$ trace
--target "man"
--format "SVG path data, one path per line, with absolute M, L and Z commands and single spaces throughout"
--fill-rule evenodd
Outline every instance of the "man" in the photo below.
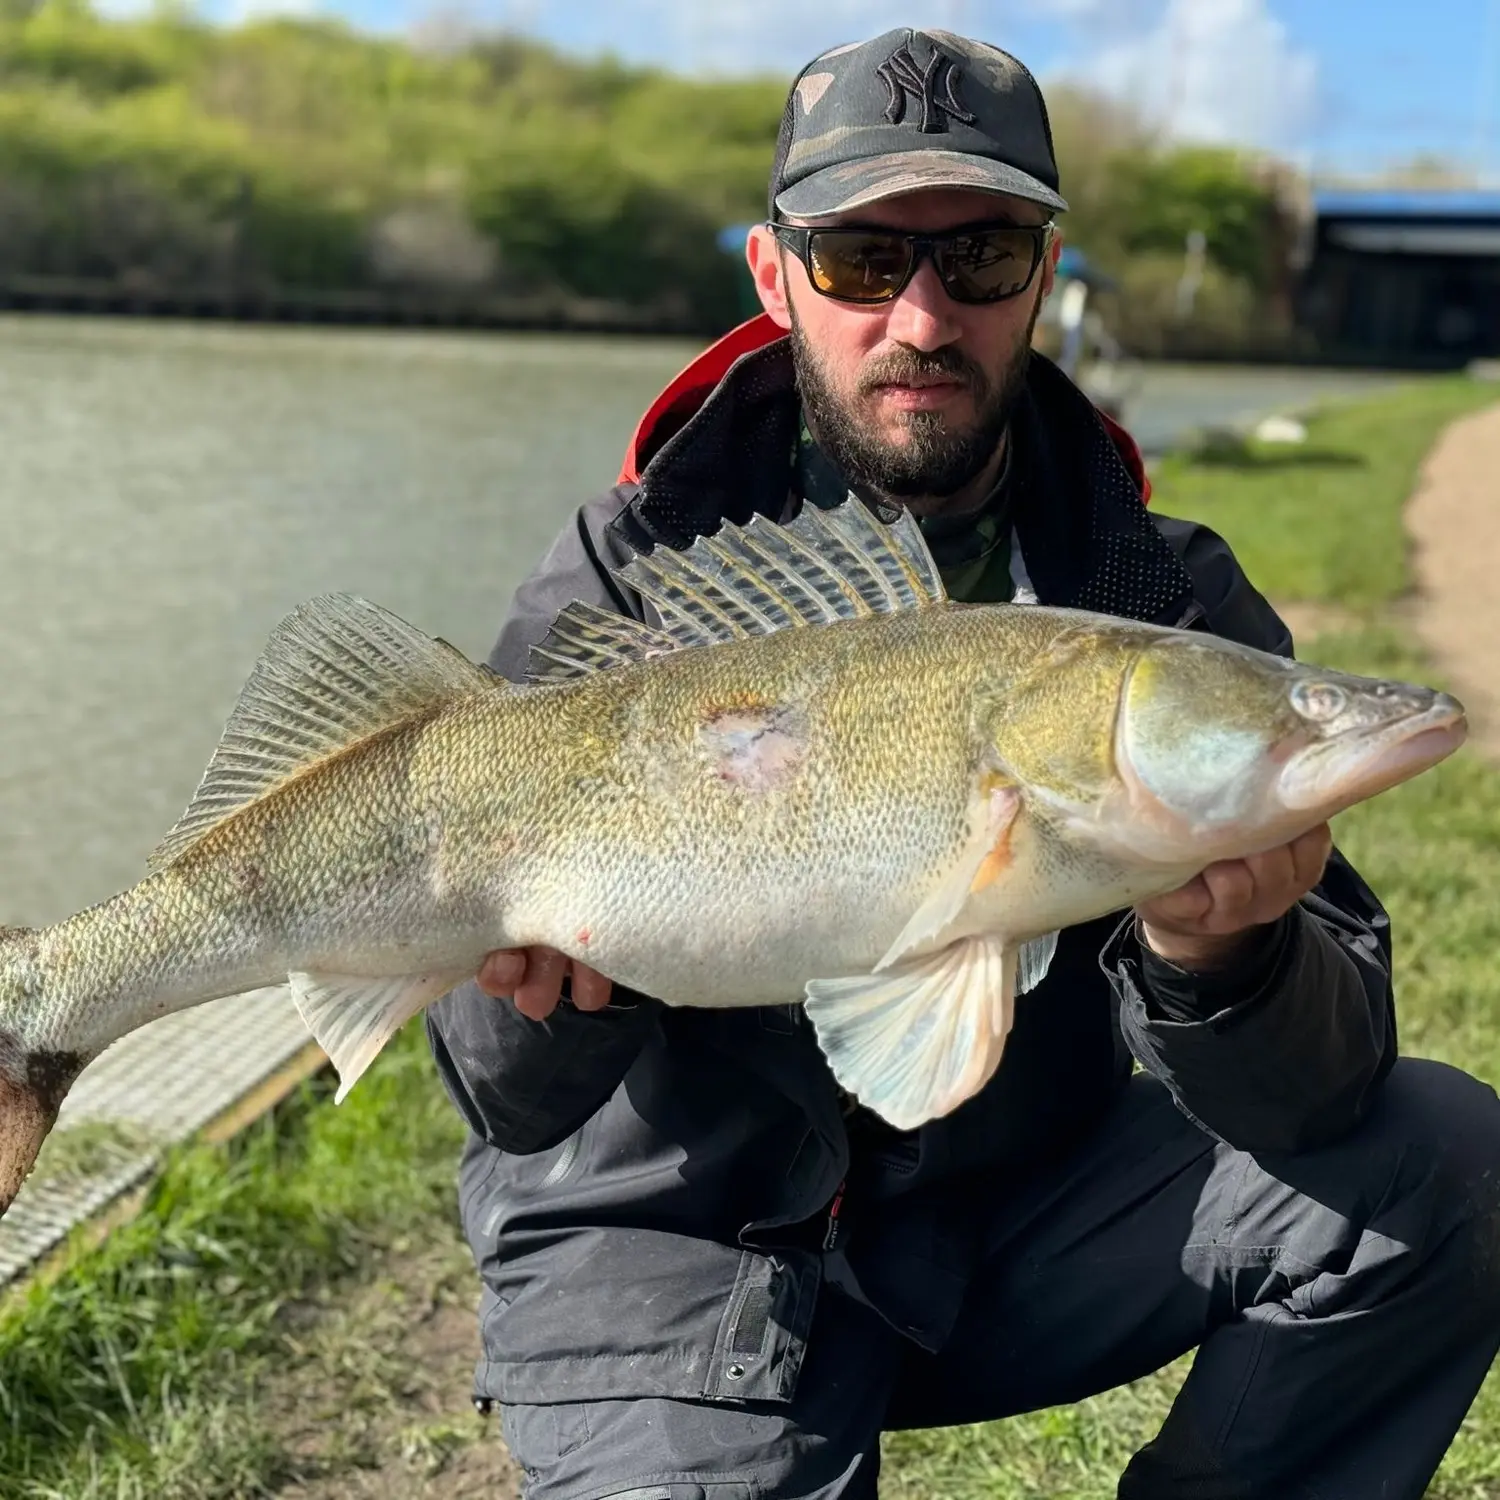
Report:
M 1197 1347 L 1196 1363 L 1160 1435 L 1129 1464 L 1119 1494 L 1132 1497 L 1417 1497 L 1439 1461 L 1500 1345 L 1500 1100 L 1464 1073 L 1397 1057 L 1387 918 L 1322 828 L 1259 858 L 1218 865 L 1174 894 L 1064 934 L 1047 979 L 1021 1000 L 1004 1060 L 991 1084 L 945 1119 L 899 1134 L 839 1092 L 798 1009 L 672 1010 L 546 950 L 492 955 L 479 979 L 430 1011 L 430 1037 L 443 1080 L 473 1131 L 461 1168 L 462 1213 L 485 1288 L 477 1398 L 498 1405 L 533 1500 L 775 1500 L 874 1496 L 881 1430 L 992 1419 L 1114 1387 Z M 575 597 L 641 616 L 643 603 L 609 576 L 638 549 L 681 546 L 731 520 L 840 502 L 851 487 L 872 507 L 914 511 L 955 597 L 1071 605 L 1188 626 L 1289 653 L 1288 633 L 1213 532 L 1148 513 L 1139 455 L 1028 342 L 1052 278 L 1061 198 L 1044 103 L 1027 70 L 998 49 L 950 35 L 899 30 L 816 58 L 792 87 L 772 173 L 769 226 L 753 231 L 746 252 L 766 315 L 711 349 L 647 414 L 619 485 L 579 511 L 516 597 L 491 663 L 517 679 L 555 612 Z

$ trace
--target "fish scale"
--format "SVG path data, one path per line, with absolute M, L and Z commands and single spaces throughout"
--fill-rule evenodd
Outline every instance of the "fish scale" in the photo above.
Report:
M 341 1099 L 402 1023 L 475 972 L 491 949 L 545 943 L 671 1006 L 803 1004 L 838 1084 L 898 1129 L 913 1128 L 970 1098 L 999 1067 L 1019 996 L 1039 1005 L 1058 931 L 1178 886 L 1210 862 L 1274 846 L 1451 753 L 1465 736 L 1461 706 L 1425 688 L 1347 677 L 1200 634 L 1046 606 L 953 604 L 909 515 L 888 527 L 854 499 L 779 526 L 760 517 L 678 552 L 659 548 L 619 572 L 649 606 L 645 622 L 572 605 L 533 652 L 531 681 L 512 685 L 371 603 L 337 594 L 308 602 L 280 624 L 249 677 L 196 794 L 134 888 L 46 930 L 0 933 L 0 1212 L 14 1197 L 73 1077 L 114 1039 L 168 1011 L 289 981 L 303 1019 L 339 1070 Z

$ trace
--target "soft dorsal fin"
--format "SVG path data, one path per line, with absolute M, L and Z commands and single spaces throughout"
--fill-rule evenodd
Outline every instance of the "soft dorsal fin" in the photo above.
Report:
M 559 612 L 546 637 L 529 651 L 528 680 L 540 682 L 565 680 L 616 667 L 677 649 L 678 643 L 669 636 L 630 617 L 614 613 L 582 601 L 575 601 Z
M 154 852 L 147 864 L 153 872 L 170 864 L 217 825 L 295 774 L 371 735 L 448 701 L 482 689 L 495 690 L 503 681 L 442 640 L 433 639 L 389 612 L 355 596 L 333 593 L 302 604 L 277 626 L 243 688 L 202 781 L 183 816 Z
M 942 581 L 915 520 L 904 510 L 893 525 L 881 522 L 853 496 L 829 511 L 808 505 L 785 526 L 758 515 L 744 528 L 726 521 L 715 535 L 699 539 L 681 553 L 662 547 L 618 570 L 617 576 L 654 604 L 663 621 L 663 632 L 680 646 L 747 638 L 786 628 L 925 607 L 947 599 Z

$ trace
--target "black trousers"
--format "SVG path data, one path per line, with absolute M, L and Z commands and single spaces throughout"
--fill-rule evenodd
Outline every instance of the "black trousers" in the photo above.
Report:
M 528 1471 L 527 1500 L 868 1500 L 876 1495 L 881 1430 L 978 1422 L 1077 1400 L 1144 1375 L 1196 1347 L 1195 1362 L 1159 1435 L 1132 1459 L 1118 1486 L 1121 1500 L 1409 1500 L 1422 1495 L 1500 1348 L 1500 1102 L 1491 1088 L 1439 1063 L 1401 1060 L 1362 1127 L 1333 1146 L 1292 1156 L 1255 1157 L 1226 1148 L 1193 1127 L 1156 1082 L 1138 1075 L 1099 1130 L 1063 1166 L 997 1206 L 986 1253 L 953 1338 L 937 1356 L 916 1350 L 855 1299 L 829 1289 L 821 1298 L 796 1396 L 791 1405 L 738 1407 L 657 1399 L 505 1408 L 502 1421 L 513 1456 Z

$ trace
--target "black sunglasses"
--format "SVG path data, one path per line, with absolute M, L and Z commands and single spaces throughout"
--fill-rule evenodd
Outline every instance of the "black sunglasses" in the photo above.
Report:
M 977 224 L 938 234 L 920 234 L 875 227 L 805 228 L 773 222 L 766 227 L 803 262 L 815 290 L 828 297 L 853 303 L 872 304 L 892 300 L 907 286 L 923 258 L 930 256 L 944 288 L 955 301 L 972 304 L 994 303 L 1021 294 L 1032 283 L 1054 225 Z

